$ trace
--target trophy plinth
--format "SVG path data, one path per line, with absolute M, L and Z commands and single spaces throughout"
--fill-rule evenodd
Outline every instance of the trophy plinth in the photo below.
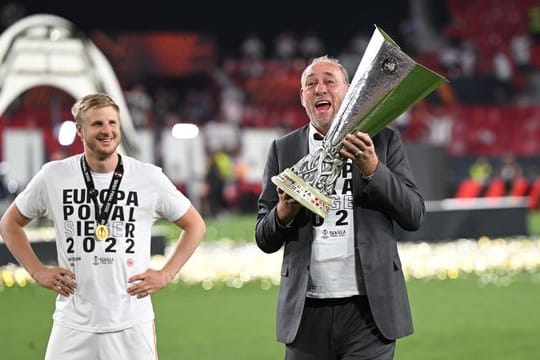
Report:
M 288 168 L 271 179 L 273 183 L 305 207 L 314 213 L 324 218 L 327 216 L 331 203 L 331 199 L 305 181 Z

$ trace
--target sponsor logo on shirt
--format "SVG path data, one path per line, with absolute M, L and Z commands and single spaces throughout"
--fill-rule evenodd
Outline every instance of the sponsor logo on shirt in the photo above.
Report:
M 344 229 L 323 229 L 321 233 L 322 233 L 322 238 L 325 239 L 331 238 L 344 237 L 347 235 L 347 231 Z
M 114 258 L 110 257 L 104 257 L 94 256 L 94 260 L 93 260 L 92 264 L 96 266 L 99 265 L 110 265 L 114 264 Z

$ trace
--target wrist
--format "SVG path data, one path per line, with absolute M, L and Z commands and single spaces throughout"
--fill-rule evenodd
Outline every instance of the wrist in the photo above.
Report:
M 374 176 L 376 174 L 374 173 L 370 174 L 372 175 L 367 175 L 361 174 L 360 177 L 362 181 L 366 184 L 370 182 Z
M 377 163 L 372 171 L 368 172 L 368 175 L 364 174 L 361 170 L 360 175 L 360 177 L 363 182 L 367 184 L 368 183 L 370 182 L 375 175 L 376 171 L 378 167 L 378 161 Z

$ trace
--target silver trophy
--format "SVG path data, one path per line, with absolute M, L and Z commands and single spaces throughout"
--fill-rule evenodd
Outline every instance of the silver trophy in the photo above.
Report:
M 324 218 L 328 214 L 337 179 L 346 159 L 339 154 L 343 139 L 347 134 L 358 131 L 365 132 L 373 136 L 413 105 L 425 97 L 447 80 L 443 77 L 417 63 L 402 51 L 396 43 L 376 25 L 374 32 L 359 64 L 343 101 L 321 145 L 314 151 L 304 157 L 293 166 L 272 177 L 272 182 L 312 212 Z

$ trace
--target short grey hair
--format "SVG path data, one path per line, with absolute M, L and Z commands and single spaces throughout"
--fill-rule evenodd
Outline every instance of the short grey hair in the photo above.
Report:
M 301 86 L 303 87 L 304 82 L 307 76 L 307 70 L 313 65 L 317 63 L 325 62 L 332 63 L 336 64 L 338 66 L 342 73 L 344 82 L 349 85 L 349 77 L 348 72 L 344 66 L 340 63 L 339 59 L 331 57 L 327 55 L 322 55 L 324 56 L 317 57 L 312 60 L 310 64 L 306 67 L 302 73 L 301 78 Z

